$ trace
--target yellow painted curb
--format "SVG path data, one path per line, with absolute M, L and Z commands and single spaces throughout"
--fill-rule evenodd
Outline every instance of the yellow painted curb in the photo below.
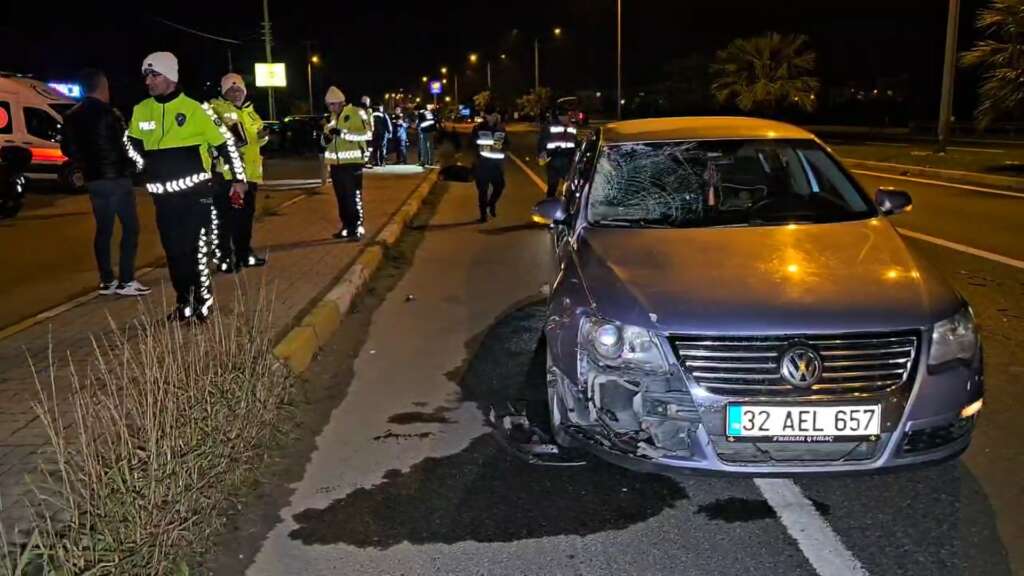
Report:
M 318 348 L 317 337 L 313 328 L 306 326 L 299 326 L 292 329 L 273 350 L 273 355 L 286 364 L 293 373 L 302 373 L 312 361 L 313 356 Z

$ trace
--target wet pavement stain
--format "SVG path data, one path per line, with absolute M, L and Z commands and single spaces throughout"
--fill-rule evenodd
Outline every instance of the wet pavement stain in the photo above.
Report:
M 425 432 L 412 434 L 400 433 L 396 433 L 389 429 L 384 432 L 386 433 L 372 437 L 372 440 L 379 442 L 390 440 L 400 441 L 414 439 L 426 439 L 434 436 L 434 432 Z
M 499 447 L 489 434 L 475 438 L 464 451 L 446 457 L 424 459 L 406 472 L 389 470 L 381 483 L 352 492 L 322 509 L 306 509 L 293 517 L 299 526 L 289 536 L 308 545 L 343 543 L 362 548 L 387 549 L 406 542 L 416 545 L 437 543 L 450 544 L 468 541 L 486 543 L 505 542 L 565 535 L 585 535 L 626 528 L 649 519 L 687 499 L 686 491 L 676 482 L 664 476 L 638 474 L 609 464 L 599 463 L 570 468 L 548 468 L 525 465 Z
M 696 512 L 706 517 L 710 520 L 728 523 L 748 522 L 774 519 L 778 518 L 777 513 L 766 500 L 733 497 L 717 500 L 698 506 Z M 811 499 L 812 504 L 817 512 L 823 516 L 831 515 L 831 506 L 815 499 Z
M 387 422 L 393 424 L 402 425 L 434 423 L 443 424 L 451 424 L 455 422 L 445 414 L 453 410 L 451 407 L 437 407 L 432 412 L 416 411 L 403 412 L 392 415 L 388 418 Z
M 377 485 L 357 489 L 321 509 L 310 508 L 293 516 L 298 526 L 289 536 L 308 545 L 342 543 L 363 548 L 386 549 L 404 543 L 508 542 L 563 535 L 585 535 L 625 529 L 674 508 L 689 497 L 679 482 L 661 475 L 637 473 L 593 458 L 584 466 L 564 467 L 533 466 L 522 462 L 499 445 L 491 434 L 475 437 L 464 450 L 455 454 L 426 458 L 405 471 L 389 470 Z M 545 355 L 540 339 L 545 310 L 542 302 L 516 308 L 499 318 L 487 331 L 467 342 L 467 360 L 455 371 L 462 401 L 475 403 L 483 416 L 495 405 L 526 398 L 528 415 L 538 426 L 546 426 Z M 452 408 L 441 408 L 425 414 L 443 415 Z

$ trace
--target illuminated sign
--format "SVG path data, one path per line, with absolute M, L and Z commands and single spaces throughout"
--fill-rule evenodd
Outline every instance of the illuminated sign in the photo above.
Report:
M 442 93 L 442 82 L 438 80 L 432 80 L 429 85 L 430 93 L 436 95 Z
M 287 87 L 286 76 L 286 68 L 284 63 L 255 63 L 255 82 L 257 87 Z
M 80 85 L 72 83 L 51 82 L 47 85 L 68 97 L 77 99 L 82 97 L 82 90 Z

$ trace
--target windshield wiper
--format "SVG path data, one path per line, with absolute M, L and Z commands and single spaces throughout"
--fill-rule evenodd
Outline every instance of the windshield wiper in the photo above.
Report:
M 593 224 L 600 226 L 628 227 L 633 228 L 674 228 L 670 220 L 666 218 L 654 218 L 650 219 L 644 218 L 606 218 L 598 221 Z

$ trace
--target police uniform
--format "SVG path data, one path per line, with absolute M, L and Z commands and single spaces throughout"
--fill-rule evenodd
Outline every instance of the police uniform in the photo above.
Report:
M 481 222 L 486 222 L 489 210 L 491 217 L 496 217 L 496 205 L 501 196 L 505 186 L 504 167 L 505 151 L 510 144 L 505 125 L 499 121 L 495 124 L 491 124 L 486 120 L 474 126 L 471 140 L 476 144 L 477 156 L 474 171 L 475 181 L 478 192 L 478 203 Z
M 369 158 L 368 145 L 372 135 L 370 120 L 365 110 L 349 103 L 337 114 L 332 113 L 322 135 L 322 143 L 325 148 L 324 157 L 329 169 L 338 205 L 341 229 L 334 237 L 358 240 L 364 234 L 362 197 L 363 167 Z M 343 100 L 340 91 L 334 88 L 338 95 Z
M 387 145 L 391 135 L 392 129 L 391 120 L 383 111 L 383 106 L 378 106 L 371 114 L 373 135 L 372 140 L 372 163 L 376 166 L 385 166 L 387 157 Z
M 417 127 L 419 138 L 419 166 L 428 166 L 433 165 L 433 136 L 437 129 L 436 120 L 432 111 L 427 108 L 424 108 L 417 113 Z
M 240 108 L 225 98 L 215 98 L 209 103 L 218 117 L 232 134 L 243 160 L 248 186 L 240 207 L 233 206 L 230 197 L 230 170 L 224 158 L 219 159 L 220 169 L 216 184 L 215 205 L 220 216 L 220 225 L 218 243 L 220 258 L 216 265 L 220 271 L 230 272 L 240 267 L 262 266 L 266 261 L 252 252 L 251 243 L 258 184 L 262 182 L 262 158 L 260 149 L 268 140 L 263 134 L 263 122 L 251 102 L 245 102 Z M 245 87 L 241 77 L 235 74 L 228 74 L 222 81 L 222 93 L 232 86 L 237 86 L 244 91 Z
M 211 148 L 226 160 L 226 172 L 232 182 L 245 182 L 246 175 L 242 159 L 230 133 L 209 104 L 197 102 L 176 88 L 170 94 L 148 98 L 134 107 L 125 142 L 128 154 L 142 171 L 146 187 L 154 199 L 158 231 L 166 256 L 172 283 L 177 294 L 175 320 L 203 319 L 208 315 L 213 302 L 209 266 L 211 256 L 217 258 L 216 242 L 219 219 L 213 201 Z M 174 59 L 173 77 L 162 69 L 150 66 L 152 60 L 163 63 L 168 57 L 158 57 L 158 53 L 147 58 L 143 71 L 153 70 L 177 80 L 177 67 Z
M 538 141 L 538 155 L 545 154 L 548 159 L 546 167 L 547 173 L 547 197 L 555 197 L 560 181 L 565 180 L 570 169 L 577 148 L 577 130 L 575 126 L 563 124 L 556 119 L 542 129 Z

